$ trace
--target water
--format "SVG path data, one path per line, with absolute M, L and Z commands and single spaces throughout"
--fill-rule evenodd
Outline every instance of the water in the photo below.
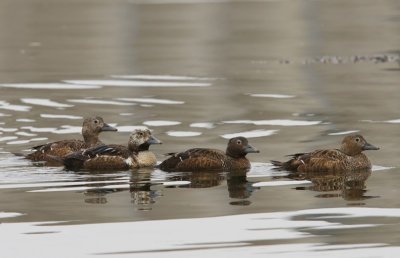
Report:
M 391 257 L 399 251 L 398 222 L 400 211 L 398 196 L 400 140 L 398 130 L 400 121 L 399 106 L 399 3 L 393 0 L 313 1 L 203 1 L 187 0 L 153 1 L 122 0 L 114 1 L 1 1 L 0 74 L 0 236 L 6 257 L 66 257 L 113 256 L 157 257 L 182 256 L 188 257 L 259 256 L 290 257 L 294 256 L 329 257 Z M 248 155 L 253 167 L 248 174 L 168 173 L 151 169 L 106 173 L 68 172 L 59 167 L 47 167 L 16 157 L 12 153 L 28 153 L 30 147 L 50 141 L 80 137 L 81 118 L 95 114 L 119 129 L 118 133 L 102 133 L 103 142 L 126 144 L 130 131 L 147 126 L 164 144 L 151 147 L 160 162 L 165 158 L 164 153 L 195 147 L 225 148 L 228 138 L 243 134 L 261 153 Z M 374 165 L 372 173 L 359 175 L 334 175 L 328 178 L 290 179 L 286 173 L 272 170 L 269 160 L 283 160 L 287 154 L 322 148 L 336 148 L 344 136 L 358 131 L 382 150 L 366 152 Z

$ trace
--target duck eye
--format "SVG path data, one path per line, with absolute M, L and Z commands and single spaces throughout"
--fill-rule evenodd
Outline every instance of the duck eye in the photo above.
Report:
M 241 140 L 237 140 L 237 144 L 240 145 L 242 143 Z
M 98 120 L 94 120 L 95 125 L 96 124 L 100 122 Z
M 355 140 L 356 142 L 360 142 L 360 138 L 356 138 Z

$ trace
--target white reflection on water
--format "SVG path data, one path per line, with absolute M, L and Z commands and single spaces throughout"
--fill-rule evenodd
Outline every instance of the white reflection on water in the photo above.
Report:
M 51 107 L 60 108 L 73 107 L 73 105 L 64 104 L 49 100 L 50 99 L 34 98 L 22 98 L 21 100 L 23 103 L 37 105 Z
M 291 95 L 277 94 L 250 94 L 251 97 L 255 97 L 268 98 L 275 98 L 279 99 L 294 98 L 295 96 L 296 95 Z
M 197 122 L 199 123 L 192 123 L 191 122 L 190 127 L 200 128 L 204 128 L 211 129 L 215 127 L 216 126 L 212 123 L 206 122 L 201 123 Z
M 41 117 L 46 118 L 63 119 L 69 119 L 73 120 L 82 119 L 84 118 L 80 116 L 69 115 L 65 115 L 49 114 L 40 114 Z
M 0 132 L 14 132 L 18 130 L 17 128 L 6 128 L 0 127 Z
M 178 121 L 174 121 L 158 120 L 154 120 L 152 121 L 144 121 L 143 124 L 149 126 L 169 126 L 178 125 L 182 123 Z
M 259 182 L 255 183 L 251 186 L 255 187 L 270 186 L 277 186 L 292 185 L 296 185 L 311 184 L 311 181 L 305 180 L 291 180 L 289 181 L 283 180 L 281 181 L 277 181 Z
M 143 130 L 148 129 L 148 127 L 146 126 L 120 126 L 116 127 L 118 130 L 118 132 L 131 132 L 138 129 Z
M 0 87 L 14 88 L 23 89 L 51 89 L 58 90 L 56 89 L 65 90 L 88 89 L 94 89 L 101 88 L 100 86 L 96 85 L 80 85 L 76 84 L 58 83 L 15 83 L 13 84 L 0 84 Z
M 52 133 L 59 134 L 69 134 L 80 133 L 82 131 L 82 127 L 76 126 L 62 126 L 63 128 L 52 131 Z
M 14 140 L 18 138 L 17 136 L 7 136 L 3 137 L 0 137 L 0 142 Z
M 340 135 L 344 135 L 351 134 L 359 132 L 359 130 L 351 130 L 347 131 L 344 131 L 332 133 L 327 134 L 329 135 L 333 135 L 331 136 Z
M 31 107 L 30 106 L 20 105 L 14 105 L 9 103 L 5 101 L 0 101 L 0 109 L 10 110 L 14 111 L 18 111 L 25 112 L 30 111 Z
M 17 135 L 30 137 L 37 136 L 37 134 L 30 133 L 26 132 L 16 132 L 15 134 Z
M 28 126 L 24 126 L 22 127 L 21 128 L 21 129 L 25 129 L 30 131 L 33 132 L 53 132 L 57 129 L 55 128 L 45 127 L 37 128 L 39 127 Z
M 37 120 L 25 118 L 19 118 L 15 120 L 18 122 L 26 122 L 29 123 L 34 122 Z
M 221 78 L 200 77 L 183 76 L 169 75 L 112 75 L 111 77 L 119 79 L 129 79 L 148 80 L 217 80 Z
M 124 80 L 68 80 L 64 82 L 73 84 L 94 85 L 110 86 L 125 87 L 206 87 L 211 86 L 211 83 L 199 82 L 176 82 L 154 81 L 146 81 Z
M 396 124 L 400 123 L 400 119 L 394 119 L 390 120 L 381 121 L 369 120 L 361 120 L 361 122 L 376 123 L 383 123 Z
M 183 104 L 186 102 L 182 101 L 178 101 L 165 99 L 147 98 L 117 98 L 117 100 L 124 101 L 129 101 L 141 103 L 161 104 Z
M 187 131 L 169 131 L 165 133 L 167 134 L 167 135 L 175 137 L 189 137 L 198 136 L 202 134 L 201 132 Z
M 10 141 L 6 143 L 9 145 L 24 144 L 31 142 L 29 141 L 31 140 L 19 140 L 17 141 Z
M 61 253 L 66 257 L 93 257 L 93 255 L 101 255 L 117 257 L 183 257 L 294 257 L 391 257 L 400 251 L 400 247 L 394 247 L 381 243 L 326 244 L 322 241 L 320 234 L 324 234 L 324 239 L 331 237 L 329 232 L 343 232 L 350 229 L 372 229 L 384 225 L 379 223 L 379 217 L 400 218 L 400 209 L 368 208 L 328 208 L 283 212 L 263 213 L 201 218 L 158 220 L 131 222 L 93 224 L 73 225 L 55 225 L 55 222 L 11 223 L 3 223 L 0 239 L 3 246 L 2 253 L 5 257 L 59 257 Z M 364 224 L 356 222 L 350 225 L 340 221 L 344 218 L 367 218 L 375 223 Z M 37 245 L 45 244 L 47 248 L 42 248 L 38 252 Z M 17 216 L 21 214 L 15 213 L 11 216 Z
M 223 138 L 228 139 L 235 137 L 242 136 L 242 137 L 251 138 L 261 137 L 270 136 L 277 133 L 279 131 L 277 130 L 251 130 L 253 131 L 248 131 L 236 133 L 227 134 L 221 135 Z
M 264 125 L 287 126 L 307 126 L 316 125 L 322 123 L 322 121 L 313 121 L 291 120 L 279 119 L 276 119 L 272 120 L 239 120 L 227 121 L 223 121 L 223 123 L 230 124 L 245 124 Z
M 107 100 L 89 99 L 69 99 L 68 102 L 78 103 L 87 104 L 91 104 L 108 105 L 126 106 L 131 106 L 136 104 L 133 103 L 122 102 L 116 101 Z
M 17 217 L 22 215 L 24 214 L 12 212 L 0 212 L 0 219 L 4 218 L 8 218 Z

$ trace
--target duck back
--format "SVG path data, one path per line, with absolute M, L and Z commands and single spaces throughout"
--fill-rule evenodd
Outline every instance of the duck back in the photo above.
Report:
M 53 161 L 49 156 L 63 157 L 73 152 L 79 151 L 87 146 L 85 144 L 82 140 L 64 140 L 60 141 L 39 145 L 32 148 L 36 151 L 27 155 L 26 158 L 35 161 Z
M 219 150 L 214 149 L 198 148 L 194 148 L 183 152 L 175 153 L 168 153 L 171 157 L 162 162 L 158 167 L 162 170 L 171 172 L 174 171 L 189 171 L 193 172 L 198 171 L 226 171 L 240 169 L 247 169 L 251 166 L 249 162 L 246 158 L 236 159 L 232 158 L 228 156 L 223 152 Z
M 347 155 L 341 151 L 337 149 L 333 149 L 331 150 L 317 150 L 313 152 L 309 153 L 300 153 L 292 155 L 292 159 L 286 162 L 272 161 L 272 164 L 283 170 L 302 172 L 331 172 L 335 171 L 356 170 L 371 169 L 371 164 L 366 155 L 362 153 L 352 156 Z

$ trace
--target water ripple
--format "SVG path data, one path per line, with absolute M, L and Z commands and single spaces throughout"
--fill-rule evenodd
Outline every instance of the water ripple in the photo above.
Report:
M 0 109 L 2 109 L 16 111 L 26 112 L 31 110 L 32 107 L 23 105 L 14 105 L 9 103 L 5 101 L 0 101 Z
M 117 98 L 117 100 L 124 101 L 129 101 L 141 103 L 159 104 L 164 104 L 168 105 L 172 104 L 183 104 L 186 102 L 182 101 L 178 101 L 165 99 L 147 98 Z
M 130 106 L 135 105 L 134 103 L 130 103 L 115 101 L 107 100 L 89 99 L 69 99 L 68 102 L 78 103 L 87 104 L 92 104 L 105 105 L 109 105 L 126 106 Z
M 143 124 L 149 126 L 169 126 L 178 125 L 182 123 L 178 121 L 173 121 L 159 120 L 155 120 L 153 121 L 144 121 Z
M 176 82 L 154 81 L 146 81 L 124 80 L 67 80 L 66 83 L 86 85 L 99 85 L 106 86 L 129 87 L 206 87 L 211 86 L 211 83 L 189 82 Z
M 76 84 L 60 83 L 14 83 L 10 84 L 0 84 L 0 87 L 12 88 L 21 89 L 51 89 L 58 90 L 56 89 L 63 90 L 67 90 L 88 89 L 94 89 L 101 88 L 100 86 L 96 85 L 80 85 Z
M 240 136 L 248 138 L 252 138 L 261 137 L 270 136 L 277 133 L 280 130 L 251 130 L 253 131 L 248 131 L 236 133 L 227 134 L 221 135 L 222 137 L 226 139 L 230 139 L 234 137 L 238 137 Z
M 69 115 L 65 115 L 49 114 L 40 114 L 41 117 L 46 118 L 63 119 L 69 119 L 73 120 L 82 119 L 84 118 L 80 116 Z
M 73 105 L 64 104 L 49 100 L 50 99 L 34 98 L 22 98 L 21 100 L 23 103 L 37 105 L 43 106 L 50 107 L 60 108 L 73 107 Z
M 227 121 L 223 121 L 223 123 L 230 124 L 244 124 L 265 125 L 286 126 L 306 126 L 317 125 L 323 122 L 321 121 L 312 121 L 292 120 L 279 119 L 275 119 L 273 120 L 239 120 Z
M 166 75 L 113 75 L 110 77 L 120 79 L 129 79 L 148 80 L 217 80 L 222 78 L 199 77 L 186 76 Z

